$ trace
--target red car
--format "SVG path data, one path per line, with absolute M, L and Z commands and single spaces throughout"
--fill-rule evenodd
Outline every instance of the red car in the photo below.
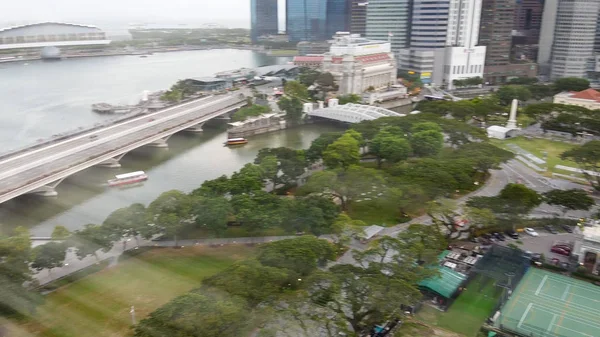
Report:
M 570 250 L 565 249 L 561 247 L 552 247 L 551 250 L 551 252 L 566 256 L 570 256 Z

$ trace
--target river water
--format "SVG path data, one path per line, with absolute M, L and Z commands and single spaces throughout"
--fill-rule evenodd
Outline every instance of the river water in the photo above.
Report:
M 90 105 L 97 102 L 120 103 L 136 103 L 144 90 L 154 91 L 166 88 L 179 79 L 194 77 L 209 76 L 219 71 L 287 62 L 288 58 L 275 58 L 244 50 L 211 50 L 156 54 L 146 58 L 130 56 L 72 59 L 55 62 L 36 61 L 26 64 L 22 63 L 0 64 L 0 153 L 32 143 L 40 139 L 112 118 L 91 112 Z M 229 148 L 222 146 L 227 134 L 225 121 L 215 120 L 206 125 L 202 134 L 179 133 L 170 138 L 168 149 L 142 148 L 126 155 L 121 162 L 122 169 L 91 168 L 70 177 L 57 187 L 58 198 L 42 198 L 35 196 L 22 196 L 0 205 L 0 222 L 3 231 L 21 225 L 31 228 L 32 234 L 38 236 L 48 236 L 56 225 L 62 225 L 72 230 L 89 223 L 101 223 L 110 212 L 135 202 L 149 203 L 161 193 L 173 189 L 189 192 L 206 180 L 215 178 L 223 174 L 230 174 L 252 160 L 261 148 L 284 146 L 295 148 L 305 148 L 323 132 L 334 130 L 336 126 L 315 124 L 278 132 L 251 137 L 249 144 L 238 148 Z M 151 178 L 140 186 L 124 189 L 109 189 L 102 184 L 116 174 L 137 170 L 145 170 Z

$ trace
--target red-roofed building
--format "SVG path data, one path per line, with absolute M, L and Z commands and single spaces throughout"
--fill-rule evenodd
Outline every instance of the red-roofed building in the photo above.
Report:
M 593 110 L 600 109 L 600 92 L 594 89 L 590 88 L 585 90 L 577 92 L 562 92 L 554 96 L 553 102 L 558 104 L 562 104 L 573 105 L 584 107 Z

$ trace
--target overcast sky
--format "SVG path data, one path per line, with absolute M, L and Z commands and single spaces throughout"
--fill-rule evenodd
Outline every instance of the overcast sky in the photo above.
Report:
M 201 25 L 207 23 L 217 23 L 231 28 L 236 27 L 250 28 L 250 0 L 93 0 L 4 0 L 2 4 L 2 14 L 0 18 L 3 24 L 16 24 L 43 21 L 58 21 L 93 24 L 99 25 L 109 23 L 180 23 Z M 284 0 L 279 0 L 280 18 L 282 17 Z

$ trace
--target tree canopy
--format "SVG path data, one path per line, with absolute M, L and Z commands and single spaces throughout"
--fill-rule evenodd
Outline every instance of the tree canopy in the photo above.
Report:
M 593 140 L 565 152 L 561 154 L 561 159 L 574 161 L 583 170 L 583 175 L 594 188 L 595 190 L 600 191 L 600 141 Z M 589 172 L 592 172 L 596 174 L 590 174 Z

